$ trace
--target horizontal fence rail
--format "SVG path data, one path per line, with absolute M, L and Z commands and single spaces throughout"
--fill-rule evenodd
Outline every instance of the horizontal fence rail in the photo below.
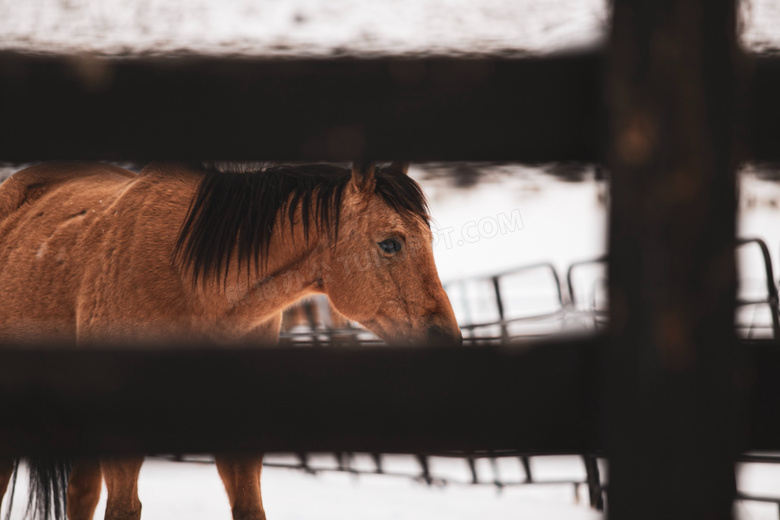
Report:
M 533 58 L 471 57 L 395 57 L 307 59 L 218 58 L 205 56 L 116 58 L 81 56 L 41 56 L 3 50 L 0 54 L 0 103 L 4 124 L 0 131 L 0 162 L 54 159 L 247 159 L 346 160 L 362 156 L 390 159 L 400 157 L 424 160 L 596 161 L 603 158 L 601 151 L 603 55 L 597 51 Z M 753 56 L 750 104 L 745 131 L 749 157 L 761 161 L 780 161 L 777 94 L 780 90 L 780 58 Z
M 584 453 L 604 450 L 599 414 L 604 364 L 604 337 L 584 339 L 554 340 L 502 347 L 452 348 L 346 347 L 332 350 L 313 347 L 211 350 L 53 350 L 3 349 L 0 355 L 0 451 L 13 454 L 102 452 L 199 453 L 227 450 L 252 450 L 293 452 L 358 451 L 373 453 L 440 453 L 457 451 L 460 456 L 487 450 L 497 453 Z M 754 392 L 746 406 L 750 435 L 745 450 L 780 450 L 780 348 L 773 340 L 752 340 L 740 343 L 743 366 L 739 376 L 753 381 Z
M 480 57 L 285 59 L 190 57 L 166 58 L 103 58 L 35 56 L 0 51 L 0 105 L 4 123 L 0 131 L 0 160 L 17 161 L 52 159 L 218 159 L 347 160 L 367 156 L 379 159 L 492 160 L 522 159 L 526 161 L 595 160 L 599 157 L 598 131 L 601 54 L 589 52 L 543 58 L 520 59 Z
M 601 340 L 595 338 L 576 341 L 553 341 L 531 346 L 468 348 L 409 348 L 387 347 L 323 349 L 315 347 L 224 350 L 49 350 L 0 350 L 0 449 L 16 453 L 103 451 L 108 452 L 185 453 L 214 452 L 219 450 L 414 452 L 516 449 L 587 451 L 597 446 L 598 350 Z

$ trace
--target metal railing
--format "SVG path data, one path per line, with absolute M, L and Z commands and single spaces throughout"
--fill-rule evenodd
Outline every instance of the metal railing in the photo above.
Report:
M 586 322 L 595 330 L 601 330 L 607 325 L 609 314 L 606 305 L 600 305 L 596 296 L 599 286 L 606 285 L 606 277 L 593 280 L 590 292 L 584 294 L 576 288 L 576 273 L 589 266 L 606 265 L 608 260 L 607 255 L 574 262 L 568 266 L 565 277 L 560 276 L 555 266 L 550 262 L 541 262 L 518 267 L 487 276 L 463 278 L 447 282 L 444 286 L 456 307 L 462 311 L 459 321 L 463 332 L 465 345 L 493 344 L 518 339 L 532 339 L 549 335 L 550 333 L 512 334 L 512 325 L 548 321 L 559 321 L 561 326 L 551 331 L 570 330 Z M 348 323 L 346 327 L 336 325 L 332 308 L 321 301 L 311 300 L 303 304 L 308 321 L 302 328 L 282 331 L 280 342 L 284 345 L 360 345 L 381 344 L 379 340 L 360 328 Z M 549 292 L 554 295 L 557 308 L 551 311 L 515 316 L 509 315 L 507 311 L 507 299 L 501 284 L 510 276 L 538 271 L 548 275 L 551 283 Z M 780 338 L 780 301 L 769 249 L 766 243 L 758 238 L 739 238 L 736 244 L 738 248 L 753 244 L 759 247 L 765 278 L 765 296 L 758 298 L 736 300 L 736 307 L 766 305 L 771 315 L 771 332 L 773 338 Z M 473 320 L 468 287 L 477 283 L 490 288 L 491 303 L 496 311 L 493 319 Z M 746 329 L 748 339 L 754 330 L 760 327 L 753 323 L 747 324 L 737 323 L 737 329 Z M 479 330 L 495 329 L 499 334 L 478 334 Z
M 559 320 L 563 331 L 574 322 L 579 324 L 588 319 L 595 330 L 602 328 L 608 321 L 608 309 L 598 304 L 595 294 L 599 285 L 605 281 L 603 277 L 593 280 L 591 292 L 586 294 L 576 289 L 576 273 L 587 266 L 607 265 L 608 257 L 602 256 L 572 263 L 567 268 L 565 278 L 561 277 L 552 262 L 543 262 L 519 267 L 484 277 L 475 277 L 452 281 L 444 285 L 448 292 L 459 290 L 460 302 L 467 322 L 461 325 L 464 335 L 464 345 L 470 346 L 501 343 L 537 337 L 539 334 L 511 335 L 511 325 L 546 320 Z M 586 479 L 567 479 L 537 480 L 531 470 L 530 459 L 535 456 L 552 455 L 535 452 L 502 451 L 481 453 L 462 453 L 456 452 L 424 453 L 413 455 L 419 466 L 419 473 L 388 471 L 383 465 L 383 454 L 372 453 L 373 468 L 356 468 L 351 464 L 353 453 L 333 453 L 338 463 L 336 467 L 315 467 L 310 464 L 308 453 L 296 454 L 297 462 L 267 462 L 266 466 L 301 470 L 313 474 L 325 472 L 345 472 L 357 475 L 379 475 L 405 477 L 429 485 L 470 485 L 493 486 L 498 489 L 526 485 L 572 485 L 578 499 L 580 486 L 587 486 L 590 505 L 597 509 L 603 509 L 607 485 L 602 482 L 598 462 L 601 453 L 554 453 L 554 455 L 576 455 L 581 457 L 586 470 Z M 540 270 L 548 275 L 553 285 L 550 289 L 559 307 L 553 311 L 524 316 L 510 316 L 507 312 L 507 302 L 502 283 L 511 276 Z M 333 328 L 332 316 L 329 309 L 316 320 L 309 319 L 312 328 L 308 331 L 287 331 L 282 333 L 282 343 L 292 345 L 328 345 L 351 344 L 369 345 L 382 343 L 356 327 Z M 767 305 L 772 315 L 772 333 L 775 338 L 780 337 L 780 315 L 778 309 L 778 291 L 772 266 L 772 258 L 765 242 L 757 238 L 745 238 L 737 240 L 737 247 L 753 244 L 758 245 L 766 278 L 766 296 L 761 298 L 738 300 L 736 306 Z M 490 287 L 497 319 L 470 322 L 467 284 L 482 284 Z M 438 475 L 431 471 L 430 457 L 461 457 L 468 466 L 472 479 L 466 480 Z M 517 457 L 525 478 L 515 480 L 502 479 L 498 471 L 497 458 Z M 738 458 L 738 462 L 780 464 L 780 453 L 759 455 L 745 454 Z M 738 492 L 738 500 L 776 503 L 780 512 L 780 498 L 761 496 Z M 491 476 L 478 472 L 475 460 L 489 458 L 493 469 Z M 478 335 L 477 330 L 492 328 L 500 328 L 500 335 Z M 326 309 L 321 303 L 312 303 L 317 309 Z M 307 316 L 312 316 L 313 312 L 307 311 Z
M 349 452 L 336 452 L 330 454 L 335 464 L 326 465 L 318 464 L 312 460 L 314 454 L 304 453 L 293 454 L 294 461 L 286 462 L 271 460 L 264 461 L 263 467 L 296 470 L 312 475 L 331 473 L 347 473 L 357 476 L 383 476 L 409 479 L 418 483 L 436 487 L 457 486 L 476 486 L 495 487 L 499 492 L 506 488 L 522 486 L 573 486 L 575 503 L 579 501 L 580 487 L 587 487 L 591 506 L 599 510 L 603 509 L 603 500 L 607 487 L 601 480 L 597 454 L 565 453 L 561 452 L 551 453 L 508 451 L 477 453 L 441 452 L 411 455 L 417 467 L 416 471 L 389 470 L 386 466 L 387 454 L 376 453 L 362 454 L 367 455 L 371 462 L 370 467 L 357 467 L 354 460 L 361 454 Z M 531 458 L 550 456 L 575 456 L 581 459 L 586 478 L 538 478 L 532 468 Z M 465 465 L 464 472 L 470 478 L 460 478 L 442 475 L 432 470 L 434 458 L 455 458 L 463 460 Z M 177 462 L 208 464 L 214 464 L 214 457 L 206 455 L 193 456 L 187 455 L 160 455 L 156 458 Z M 498 459 L 516 459 L 523 478 L 511 479 L 502 477 Z M 489 461 L 487 468 L 479 469 L 477 463 L 480 459 Z
M 773 338 L 780 338 L 780 311 L 778 307 L 778 291 L 774 276 L 771 257 L 768 246 L 763 240 L 756 238 L 738 238 L 737 243 L 738 247 L 756 243 L 760 249 L 762 257 L 765 274 L 766 288 L 766 298 L 745 300 L 739 299 L 736 302 L 737 307 L 743 307 L 757 305 L 767 305 L 771 315 Z M 752 328 L 748 328 L 748 336 L 752 332 Z

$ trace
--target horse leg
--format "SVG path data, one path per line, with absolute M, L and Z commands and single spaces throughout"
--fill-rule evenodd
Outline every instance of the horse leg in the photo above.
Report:
M 142 456 L 117 458 L 101 459 L 100 466 L 106 483 L 107 493 L 107 500 L 105 520 L 139 520 L 141 516 L 141 503 L 138 497 L 138 477 L 144 458 Z
M 227 491 L 232 513 L 233 520 L 265 520 L 265 514 L 262 503 L 260 483 L 262 467 L 262 455 L 215 455 L 217 469 Z
M 261 487 L 262 455 L 226 455 L 215 455 L 215 460 L 218 471 L 227 492 L 232 512 L 233 520 L 265 520 L 265 512 L 262 504 Z M 277 343 L 282 319 L 281 313 L 266 321 L 250 333 L 245 339 L 250 339 L 266 346 Z
M 96 508 L 99 500 L 102 486 L 102 475 L 100 461 L 96 459 L 74 459 L 68 484 L 67 497 L 67 520 L 92 520 Z

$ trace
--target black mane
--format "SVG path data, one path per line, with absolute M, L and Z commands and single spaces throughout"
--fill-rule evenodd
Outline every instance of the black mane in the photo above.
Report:
M 292 230 L 296 210 L 301 207 L 304 235 L 308 241 L 311 219 L 320 233 L 333 232 L 334 243 L 338 236 L 343 192 L 351 177 L 350 169 L 328 164 L 306 165 L 273 165 L 260 170 L 238 173 L 220 171 L 213 165 L 197 166 L 203 176 L 180 230 L 172 256 L 173 262 L 192 272 L 193 284 L 210 279 L 227 282 L 227 273 L 233 253 L 238 253 L 238 267 L 245 266 L 249 275 L 253 264 L 258 277 L 266 267 L 270 241 L 279 215 L 287 215 Z M 403 215 L 416 217 L 428 222 L 427 202 L 418 184 L 405 174 L 393 168 L 377 168 L 375 191 L 393 209 Z

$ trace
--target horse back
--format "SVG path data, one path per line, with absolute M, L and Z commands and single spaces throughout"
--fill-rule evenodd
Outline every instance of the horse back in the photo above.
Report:
M 222 317 L 233 309 L 234 305 L 218 286 L 194 287 L 189 276 L 183 277 L 179 265 L 173 262 L 173 250 L 192 198 L 202 177 L 200 173 L 174 163 L 152 163 L 138 175 L 110 165 L 78 163 L 53 163 L 33 167 L 17 173 L 0 186 L 0 341 L 44 341 L 49 338 L 82 343 L 122 341 L 125 337 L 143 339 L 202 337 L 221 334 Z
M 106 308 L 105 301 L 108 297 L 102 287 L 114 288 L 112 299 L 127 302 L 137 290 L 139 276 L 152 276 L 142 271 L 153 261 L 160 264 L 164 254 L 152 246 L 159 241 L 160 233 L 143 220 L 145 216 L 166 205 L 154 197 L 159 190 L 149 189 L 156 179 L 152 177 L 143 178 L 129 171 L 111 165 L 68 162 L 41 164 L 18 172 L 0 186 L 0 294 L 3 304 L 0 308 L 0 339 L 11 341 L 33 339 L 78 340 L 100 320 L 120 320 L 119 310 Z M 137 265 L 141 274 L 133 274 Z
M 106 164 L 98 164 L 75 162 L 52 162 L 32 166 L 17 172 L 0 185 L 0 222 L 4 219 L 27 204 L 32 204 L 44 194 L 67 181 L 88 176 L 113 176 L 124 179 L 136 177 L 136 174 L 123 168 Z

